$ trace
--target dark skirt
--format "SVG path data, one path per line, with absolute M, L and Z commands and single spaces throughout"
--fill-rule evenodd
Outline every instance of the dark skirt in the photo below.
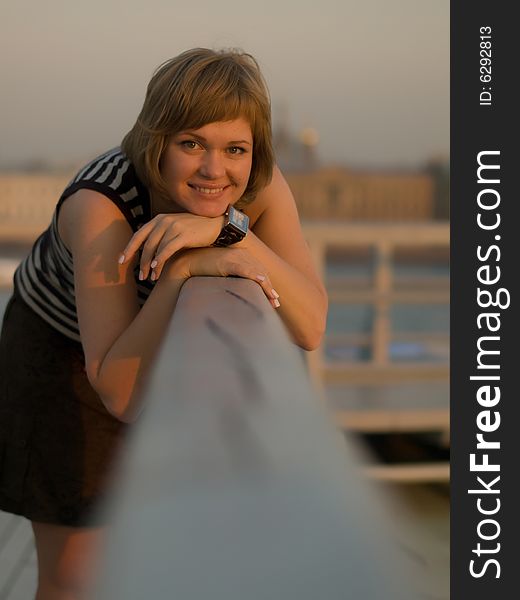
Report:
M 31 310 L 15 292 L 6 308 L 0 341 L 0 510 L 22 515 L 31 520 L 77 527 L 99 525 L 103 514 L 98 510 L 125 437 L 128 426 L 110 415 L 91 386 L 86 376 L 82 346 L 59 333 Z

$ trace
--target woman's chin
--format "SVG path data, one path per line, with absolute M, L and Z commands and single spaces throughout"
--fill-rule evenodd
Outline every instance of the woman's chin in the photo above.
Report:
M 226 199 L 221 199 L 217 200 L 213 199 L 203 199 L 189 204 L 188 210 L 193 214 L 206 217 L 217 217 L 223 215 L 227 210 L 229 203 Z
M 212 207 L 208 208 L 202 207 L 194 207 L 188 211 L 192 214 L 203 217 L 209 217 L 213 218 L 215 217 L 222 216 L 225 212 L 227 208 L 227 204 L 225 207 Z

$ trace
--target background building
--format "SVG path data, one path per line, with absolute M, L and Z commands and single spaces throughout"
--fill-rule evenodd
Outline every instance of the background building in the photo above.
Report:
M 283 123 L 276 131 L 274 138 L 277 161 L 286 177 L 295 197 L 301 218 L 307 220 L 323 219 L 353 221 L 429 221 L 435 219 L 446 220 L 449 213 L 449 163 L 441 158 L 434 158 L 421 169 L 410 170 L 398 169 L 357 169 L 344 166 L 321 166 L 318 156 L 319 134 L 311 127 L 304 128 L 297 137 L 293 135 Z

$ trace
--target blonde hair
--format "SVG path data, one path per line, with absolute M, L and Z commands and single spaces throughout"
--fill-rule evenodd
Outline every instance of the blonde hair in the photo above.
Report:
M 122 141 L 121 147 L 135 167 L 138 176 L 153 193 L 168 198 L 168 191 L 160 171 L 161 161 L 169 136 L 185 129 L 197 129 L 209 123 L 232 120 L 241 117 L 245 118 L 250 125 L 253 137 L 252 169 L 246 190 L 236 206 L 244 206 L 251 202 L 259 191 L 271 181 L 274 159 L 272 140 L 270 100 L 268 89 L 257 62 L 251 55 L 236 49 L 218 51 L 202 48 L 196 48 L 184 52 L 160 65 L 149 82 L 143 107 L 135 124 Z

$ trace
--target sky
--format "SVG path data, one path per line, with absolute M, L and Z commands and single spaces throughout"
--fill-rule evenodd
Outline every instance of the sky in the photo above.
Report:
M 303 127 L 314 127 L 319 133 L 318 153 L 321 163 L 373 167 L 419 167 L 432 156 L 449 158 L 449 0 L 199 0 L 180 2 L 176 0 L 16 0 L 0 0 L 0 167 L 41 160 L 54 164 L 80 163 L 117 144 L 133 124 L 142 105 L 146 86 L 155 68 L 164 61 L 190 47 L 239 47 L 256 56 L 271 91 L 274 128 L 283 119 L 296 136 Z

